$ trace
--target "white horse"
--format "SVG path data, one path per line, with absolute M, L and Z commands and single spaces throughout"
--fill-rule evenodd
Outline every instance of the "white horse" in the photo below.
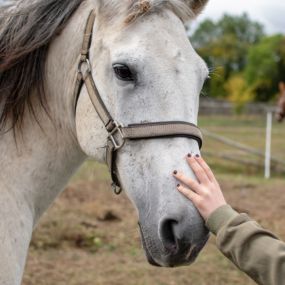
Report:
M 20 0 L 13 7 L 0 9 L 0 120 L 1 124 L 0 147 L 0 285 L 20 285 L 32 232 L 39 219 L 64 187 L 70 178 L 88 156 L 101 162 L 105 161 L 108 134 L 90 99 L 85 84 L 80 90 L 76 99 L 75 88 L 84 32 L 90 11 L 94 10 L 96 15 L 94 20 L 89 52 L 86 51 L 94 79 L 100 95 L 112 117 L 125 126 L 135 123 L 178 121 L 197 123 L 199 94 L 208 72 L 206 65 L 190 45 L 183 22 L 196 16 L 206 4 L 207 0 L 151 0 L 147 1 L 129 0 L 38 0 L 34 1 Z M 138 211 L 142 240 L 149 262 L 159 266 L 174 266 L 192 263 L 208 239 L 208 233 L 200 216 L 194 206 L 176 191 L 176 183 L 171 174 L 176 168 L 193 176 L 183 158 L 189 153 L 199 153 L 199 147 L 196 140 L 178 136 L 173 137 L 137 140 L 127 140 L 122 148 L 118 150 L 115 165 L 117 178 Z M 86 69 L 88 61 L 84 60 L 84 65 L 79 68 Z M 73 102 L 77 99 L 75 113 Z

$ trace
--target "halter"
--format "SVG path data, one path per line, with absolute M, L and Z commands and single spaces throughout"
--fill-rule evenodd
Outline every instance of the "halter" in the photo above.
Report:
M 96 111 L 104 125 L 108 133 L 106 149 L 106 162 L 110 171 L 112 180 L 112 185 L 116 194 L 120 194 L 122 190 L 115 166 L 116 154 L 124 145 L 127 140 L 134 140 L 151 139 L 175 137 L 185 137 L 193 139 L 197 141 L 200 149 L 202 146 L 202 134 L 199 128 L 195 125 L 189 122 L 177 121 L 156 122 L 150 123 L 131 124 L 127 126 L 124 126 L 114 119 L 109 112 L 101 97 L 94 81 L 91 70 L 91 65 L 89 59 L 89 53 L 92 37 L 92 33 L 95 20 L 95 11 L 93 9 L 88 18 L 85 29 L 79 64 L 78 63 L 77 77 L 74 95 L 75 100 L 74 104 L 76 112 L 78 99 L 83 85 L 84 83 L 91 101 Z

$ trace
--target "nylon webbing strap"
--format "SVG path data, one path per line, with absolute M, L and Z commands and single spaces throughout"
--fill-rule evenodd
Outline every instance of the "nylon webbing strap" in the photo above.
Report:
M 76 80 L 74 92 L 74 109 L 76 115 L 76 110 L 78 99 L 83 83 L 83 76 L 81 70 L 82 65 L 85 63 L 89 64 L 89 51 L 91 43 L 93 30 L 93 27 L 95 20 L 96 15 L 94 10 L 92 10 L 89 15 L 88 18 L 85 28 L 84 33 L 79 62 L 78 67 Z
M 92 76 L 91 72 L 88 72 L 84 80 L 90 99 L 95 109 L 103 123 L 109 133 L 114 127 L 113 120 L 105 105 L 100 96 Z
M 122 128 L 122 132 L 125 139 L 146 139 L 168 137 L 188 137 L 197 140 L 200 149 L 202 146 L 202 134 L 199 128 L 191 123 L 181 122 L 157 122 L 155 123 L 137 124 Z
M 201 132 L 199 128 L 191 123 L 183 122 L 157 122 L 155 123 L 150 123 L 129 125 L 128 127 L 121 127 L 121 133 L 123 136 L 117 135 L 119 134 L 114 134 L 114 138 L 119 145 L 123 145 L 125 140 L 135 140 L 160 138 L 179 137 L 187 137 L 193 139 L 197 141 L 200 149 L 202 147 L 203 137 Z M 120 184 L 116 170 L 115 164 L 117 152 L 112 141 L 108 138 L 106 153 L 106 162 L 110 172 L 112 179 L 113 183 L 120 189 Z
M 95 20 L 96 15 L 94 10 L 92 10 L 89 15 L 85 29 L 84 34 L 83 42 L 81 52 L 81 60 L 85 60 L 88 56 L 91 43 L 93 28 L 93 27 Z

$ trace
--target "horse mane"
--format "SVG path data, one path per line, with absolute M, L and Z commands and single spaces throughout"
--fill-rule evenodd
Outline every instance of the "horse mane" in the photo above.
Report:
M 47 57 L 49 44 L 53 39 L 57 35 L 61 32 L 74 12 L 84 0 L 37 0 L 35 1 L 23 0 L 21 1 L 14 1 L 10 6 L 0 6 L 0 131 L 6 127 L 7 119 L 11 117 L 11 124 L 10 128 L 14 128 L 16 124 L 22 122 L 23 117 L 26 106 L 31 113 L 35 114 L 32 103 L 31 97 L 32 91 L 36 91 L 39 102 L 43 108 L 47 111 L 48 107 L 44 90 L 44 84 L 45 62 Z
M 0 6 L 0 132 L 5 128 L 9 117 L 11 120 L 11 125 L 9 129 L 17 126 L 21 127 L 22 121 L 26 107 L 33 115 L 36 120 L 34 108 L 32 102 L 31 94 L 35 91 L 38 101 L 48 114 L 48 106 L 44 88 L 45 66 L 49 45 L 52 40 L 62 31 L 73 14 L 84 0 L 10 0 L 11 5 L 5 6 Z M 119 21 L 127 25 L 135 21 L 139 18 L 149 13 L 158 12 L 163 8 L 171 9 L 183 21 L 193 18 L 195 13 L 195 7 L 189 8 L 189 4 L 192 0 L 110 0 L 97 0 L 101 25 L 107 27 Z M 198 0 L 204 2 L 207 0 Z

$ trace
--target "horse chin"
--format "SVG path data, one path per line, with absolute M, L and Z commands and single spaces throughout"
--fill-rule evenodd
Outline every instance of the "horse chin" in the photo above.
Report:
M 161 265 L 155 261 L 149 251 L 146 243 L 145 240 L 144 236 L 140 223 L 138 223 L 140 231 L 142 244 L 144 250 L 148 261 L 151 265 L 158 267 L 161 267 Z

